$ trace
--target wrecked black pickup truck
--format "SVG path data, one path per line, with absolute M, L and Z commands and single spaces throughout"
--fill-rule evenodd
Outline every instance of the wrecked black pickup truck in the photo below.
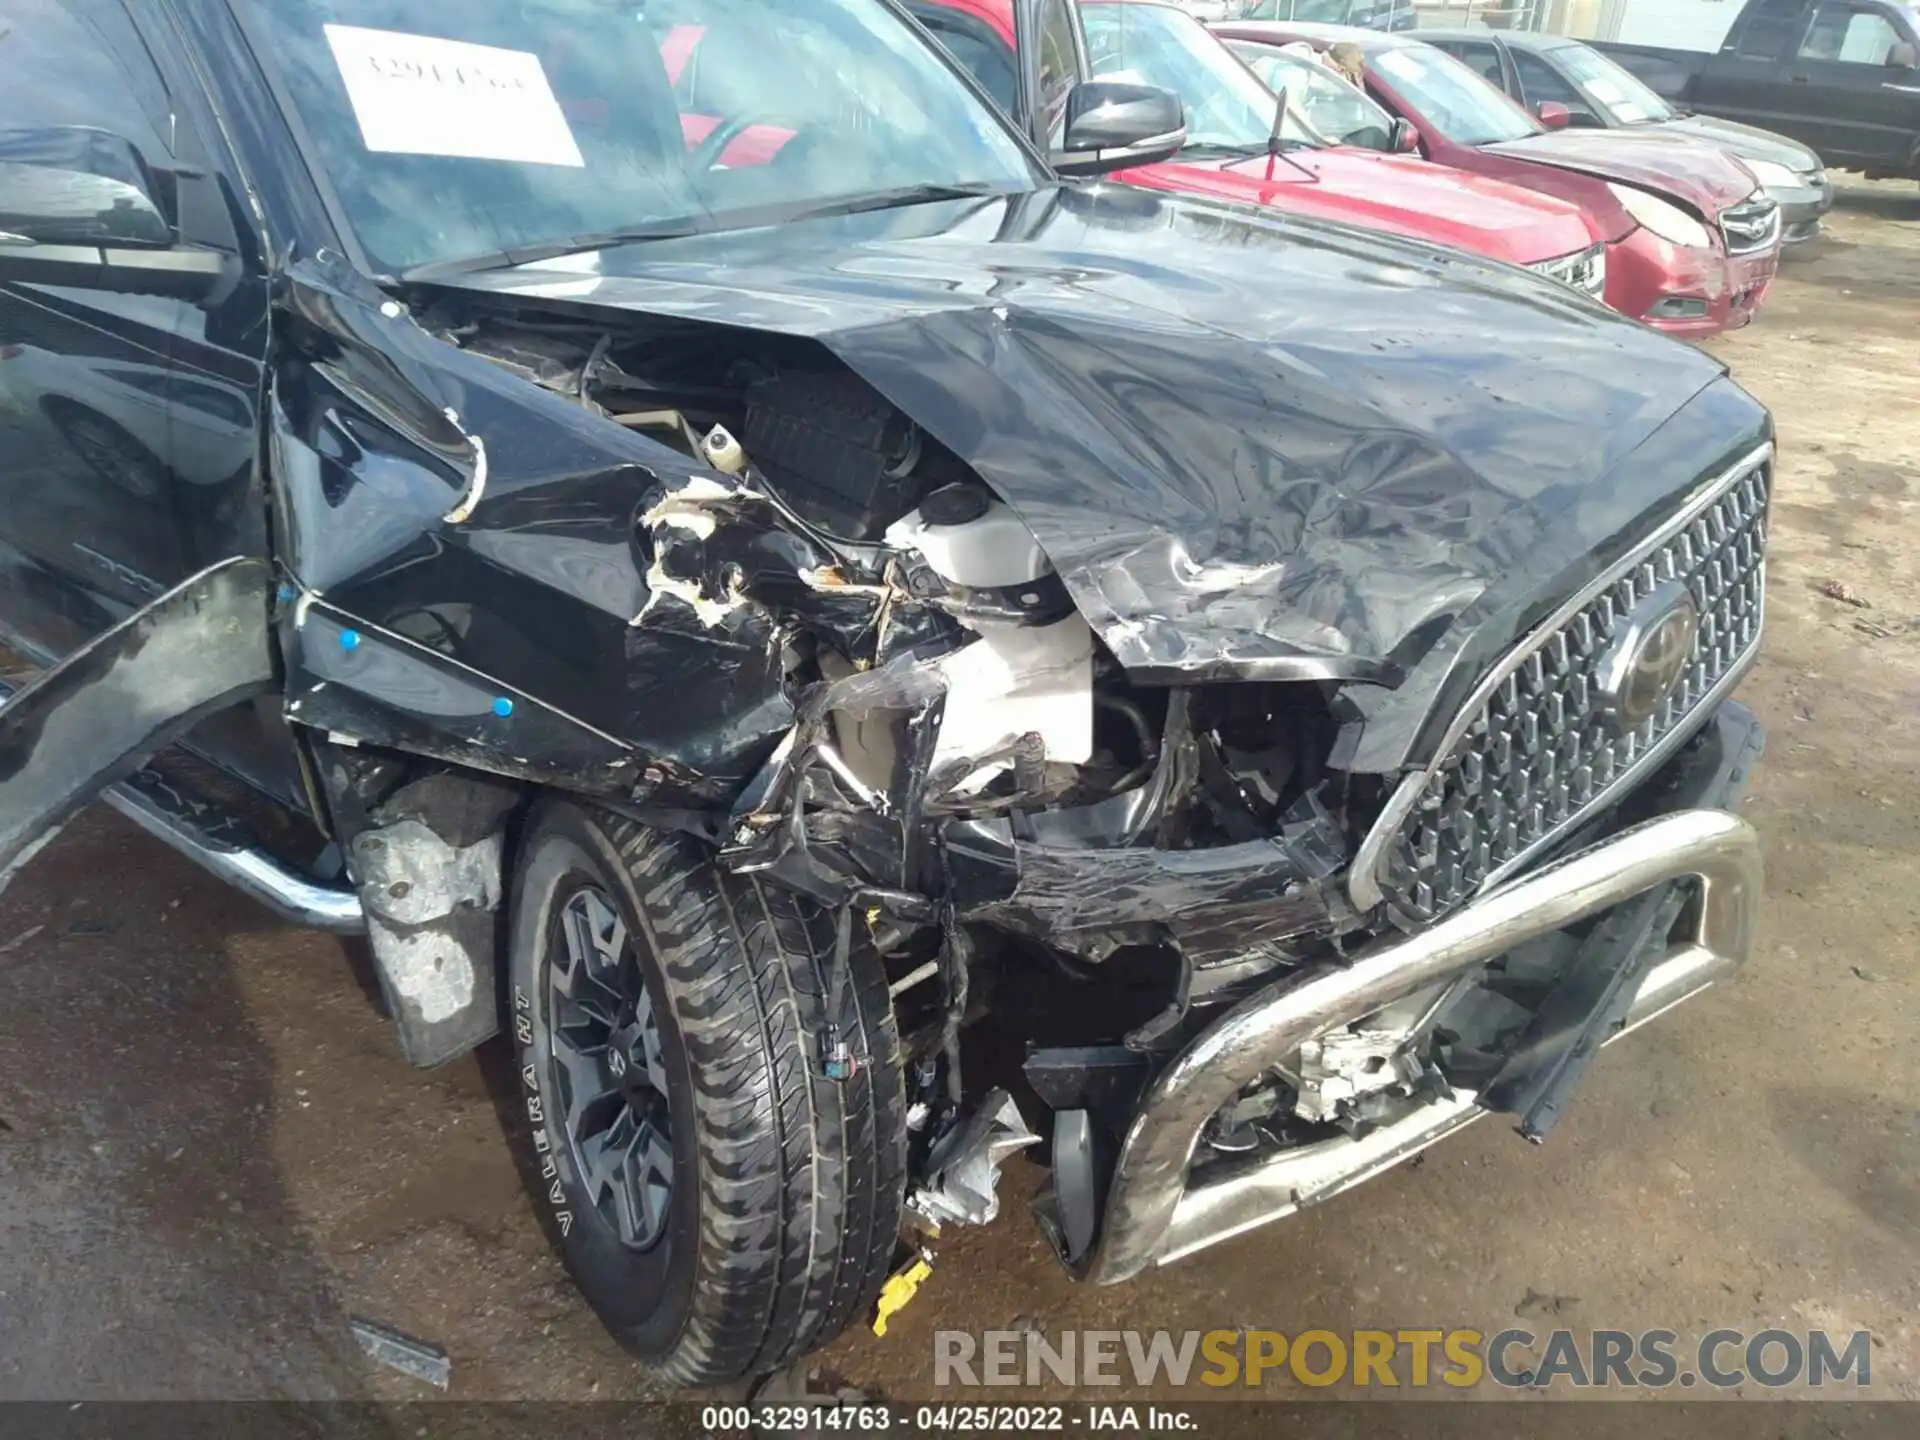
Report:
M 1544 1137 L 1602 1043 L 1732 971 L 1748 954 L 1760 880 L 1754 832 L 1732 813 L 1761 737 L 1731 693 L 1759 645 L 1772 426 L 1716 364 L 1535 275 L 1398 238 L 1073 181 L 1177 148 L 1178 106 L 1142 86 L 1088 82 L 1065 97 L 1058 155 L 1037 153 L 891 0 L 284 0 L 40 0 L 10 8 L 0 67 L 0 625 L 33 673 L 0 709 L 0 866 L 13 878 L 68 817 L 97 798 L 289 917 L 366 937 L 405 1056 L 433 1066 L 505 1032 L 524 1091 L 524 1152 L 543 1221 L 608 1328 L 670 1379 L 712 1382 L 781 1365 L 909 1290 L 935 1234 L 997 1215 L 996 1171 L 1016 1151 L 1049 1169 L 1038 1218 L 1073 1274 L 1112 1283 L 1333 1195 L 1490 1111 Z

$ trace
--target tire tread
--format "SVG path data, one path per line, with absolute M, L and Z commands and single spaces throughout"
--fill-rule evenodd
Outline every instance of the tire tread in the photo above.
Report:
M 693 1104 L 699 1133 L 700 1239 L 692 1307 L 678 1340 L 665 1355 L 644 1357 L 662 1380 L 706 1386 L 771 1372 L 827 1342 L 870 1308 L 888 1272 L 898 1233 L 905 1189 L 905 1103 L 900 1046 L 883 967 L 869 946 L 853 945 L 845 996 L 828 994 L 836 931 L 832 914 L 790 893 L 720 870 L 694 842 L 607 814 L 591 812 L 628 871 L 696 1080 Z M 862 1062 L 852 1079 L 836 1083 L 818 1069 L 820 1040 L 837 997 L 839 1028 Z

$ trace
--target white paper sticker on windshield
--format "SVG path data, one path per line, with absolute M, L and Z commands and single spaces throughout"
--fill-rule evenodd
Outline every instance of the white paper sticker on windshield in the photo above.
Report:
M 324 27 L 369 152 L 444 156 L 578 167 L 585 163 L 536 54 L 389 31 L 331 24 Z

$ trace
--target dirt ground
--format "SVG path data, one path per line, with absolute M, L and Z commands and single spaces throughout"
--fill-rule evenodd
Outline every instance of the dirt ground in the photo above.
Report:
M 1576 1327 L 1872 1330 L 1874 1394 L 1920 1398 L 1920 656 L 1920 195 L 1911 184 L 1847 187 L 1825 242 L 1791 259 L 1758 324 L 1711 347 L 1777 415 L 1781 444 L 1765 656 L 1743 693 L 1770 728 L 1770 748 L 1749 809 L 1768 843 L 1769 888 L 1760 953 L 1742 976 L 1606 1053 L 1551 1143 L 1533 1150 L 1496 1123 L 1481 1126 L 1335 1203 L 1113 1290 L 1076 1288 L 1047 1255 L 1024 1210 L 1035 1172 L 1015 1166 L 1000 1222 L 949 1242 L 934 1276 L 884 1340 L 850 1334 L 819 1361 L 829 1372 L 894 1399 L 929 1395 L 933 1330 L 949 1328 L 1505 1328 L 1521 1316 Z M 453 1356 L 453 1396 L 531 1399 L 645 1397 L 647 1381 L 601 1333 L 548 1254 L 501 1139 L 495 1105 L 513 1092 L 495 1054 L 422 1076 L 399 1063 L 352 946 L 284 928 L 107 812 L 76 822 L 0 903 L 0 1398 L 420 1397 L 421 1386 L 366 1363 L 347 1336 L 347 1316 L 366 1316 L 441 1343 Z

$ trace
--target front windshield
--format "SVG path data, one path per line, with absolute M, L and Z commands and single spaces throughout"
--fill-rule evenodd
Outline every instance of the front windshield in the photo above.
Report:
M 1369 56 L 1369 64 L 1401 95 L 1422 121 L 1453 143 L 1474 146 L 1519 139 L 1539 132 L 1539 126 L 1515 103 L 1466 66 L 1438 49 L 1420 43 L 1382 48 Z
M 1672 119 L 1674 113 L 1664 100 L 1628 71 L 1606 56 L 1584 45 L 1555 47 L 1552 57 L 1564 74 L 1618 123 L 1625 125 L 1652 123 Z
M 1007 129 L 925 42 L 877 0 L 459 0 L 285 0 L 254 8 L 266 61 L 279 67 L 308 134 L 310 149 L 374 266 L 390 273 L 613 233 L 666 234 L 758 224 L 928 186 L 987 192 L 1031 189 L 1040 174 Z
M 1391 119 L 1383 110 L 1346 80 L 1330 72 L 1323 64 L 1269 46 L 1248 42 L 1229 42 L 1230 47 L 1271 91 L 1287 90 L 1290 115 L 1298 115 L 1309 128 L 1328 138 L 1328 143 L 1379 150 L 1390 148 Z
M 1268 145 L 1275 118 L 1275 97 L 1217 38 L 1186 13 L 1158 4 L 1095 2 L 1081 5 L 1085 33 L 1094 73 L 1102 79 L 1133 81 L 1173 92 L 1184 106 L 1188 138 L 1185 154 L 1262 152 Z M 1299 145 L 1323 144 L 1290 117 L 1281 135 L 1284 143 Z

